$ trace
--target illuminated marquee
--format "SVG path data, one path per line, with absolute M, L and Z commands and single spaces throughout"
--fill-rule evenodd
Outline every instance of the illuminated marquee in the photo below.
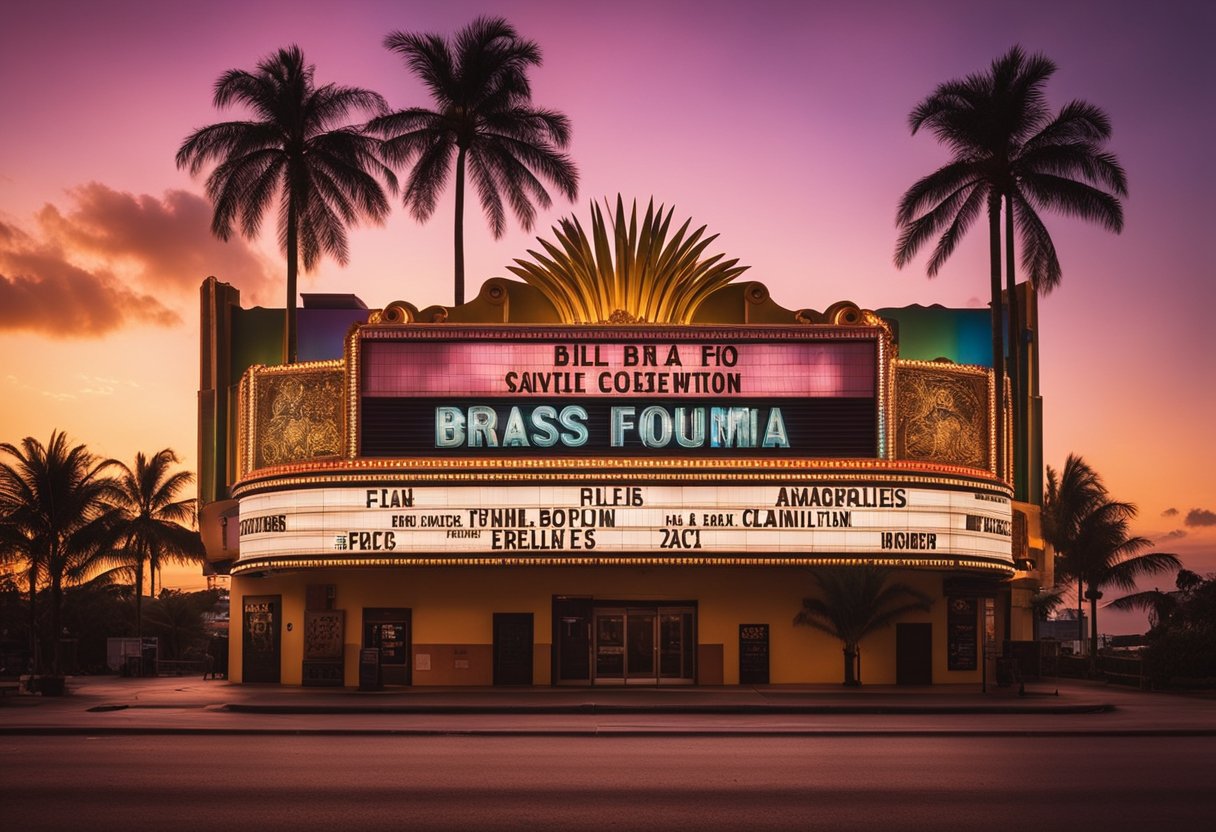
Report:
M 242 559 L 282 556 L 385 555 L 451 556 L 472 555 L 669 555 L 763 553 L 767 555 L 884 555 L 930 559 L 959 556 L 1010 564 L 1011 506 L 1007 497 L 979 490 L 956 490 L 894 485 L 819 484 L 803 486 L 564 486 L 538 485 L 339 487 L 288 490 L 242 497 L 240 521 Z
M 676 330 L 619 327 L 587 330 L 559 339 L 545 332 L 505 334 L 491 330 L 449 338 L 394 339 L 382 330 L 363 331 L 360 352 L 360 455 L 366 457 L 468 454 L 520 455 L 543 454 L 552 447 L 566 455 L 671 453 L 711 455 L 831 457 L 877 457 L 878 453 L 879 342 L 877 333 L 848 338 L 786 330 L 775 332 L 691 328 Z

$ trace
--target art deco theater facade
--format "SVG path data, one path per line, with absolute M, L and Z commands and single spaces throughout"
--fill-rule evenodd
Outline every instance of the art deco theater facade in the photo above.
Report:
M 870 311 L 840 302 L 821 312 L 781 308 L 759 282 L 733 282 L 681 295 L 678 286 L 606 286 L 599 314 L 584 307 L 591 287 L 493 278 L 467 305 L 420 310 L 405 302 L 370 311 L 351 296 L 306 296 L 300 315 L 301 358 L 303 363 L 277 367 L 282 311 L 241 308 L 236 290 L 210 277 L 203 286 L 203 382 L 200 394 L 201 524 L 213 566 L 232 575 L 231 679 L 289 684 L 554 685 L 837 683 L 842 679 L 841 643 L 824 632 L 792 623 L 805 597 L 815 595 L 814 568 L 878 566 L 933 599 L 928 611 L 911 612 L 860 643 L 866 683 L 978 683 L 987 649 L 1031 638 L 1030 595 L 1044 581 L 1036 506 L 1015 498 L 1013 443 L 997 448 L 988 311 L 914 307 Z M 1024 470 L 1038 470 L 1037 429 L 1025 432 Z

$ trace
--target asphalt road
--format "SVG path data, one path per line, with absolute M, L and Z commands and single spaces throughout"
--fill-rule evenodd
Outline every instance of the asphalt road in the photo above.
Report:
M 775 737 L 710 738 L 706 737 L 106 736 L 37 737 L 0 736 L 0 825 L 11 830 L 335 830 L 717 830 L 1034 830 L 1210 830 L 1216 811 L 1212 777 L 1216 744 L 1214 737 Z

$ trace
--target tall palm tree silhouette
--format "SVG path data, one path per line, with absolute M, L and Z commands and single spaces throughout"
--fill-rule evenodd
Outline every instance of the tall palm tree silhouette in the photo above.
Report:
M 1061 475 L 1048 466 L 1043 511 L 1044 536 L 1055 549 L 1060 560 L 1058 572 L 1059 580 L 1076 581 L 1078 600 L 1078 636 L 1084 641 L 1081 613 L 1083 603 L 1088 600 L 1090 607 L 1090 666 L 1096 666 L 1097 644 L 1097 611 L 1104 587 L 1113 585 L 1125 590 L 1135 589 L 1137 578 L 1179 569 L 1180 563 L 1174 554 L 1145 551 L 1152 543 L 1144 537 L 1130 535 L 1130 525 L 1138 510 L 1133 504 L 1112 499 L 1098 474 L 1080 456 L 1069 454 Z
M 381 149 L 388 164 L 412 167 L 403 193 L 405 205 L 417 220 L 426 221 L 434 212 L 440 192 L 446 187 L 455 156 L 455 229 L 454 246 L 455 304 L 465 302 L 463 223 L 466 165 L 495 239 L 505 233 L 507 204 L 525 230 L 532 229 L 536 214 L 534 204 L 546 209 L 553 203 L 542 180 L 546 180 L 572 201 L 577 197 L 578 173 L 573 161 L 561 151 L 570 143 L 570 120 L 561 112 L 533 107 L 527 69 L 541 64 L 541 51 L 535 42 L 521 38 L 505 19 L 478 17 L 450 41 L 441 35 L 394 32 L 386 37 L 384 46 L 402 56 L 409 70 L 427 86 L 435 108 L 412 107 L 373 119 L 368 128 L 385 139 Z
M 1093 507 L 1081 520 L 1076 541 L 1070 555 L 1071 573 L 1081 576 L 1085 585 L 1085 597 L 1090 606 L 1090 656 L 1091 672 L 1096 671 L 1098 647 L 1098 601 L 1102 598 L 1104 586 L 1113 585 L 1125 590 L 1134 590 L 1138 578 L 1180 569 L 1181 563 L 1174 554 L 1143 551 L 1151 546 L 1151 540 L 1130 534 L 1130 522 L 1137 514 L 1136 506 L 1127 503 L 1106 500 Z
M 251 120 L 223 122 L 199 129 L 186 138 L 176 154 L 176 165 L 196 175 L 207 163 L 217 163 L 205 185 L 214 207 L 212 230 L 220 239 L 229 240 L 238 221 L 243 236 L 257 237 L 263 217 L 278 197 L 279 241 L 287 257 L 287 301 L 284 340 L 284 363 L 296 361 L 296 302 L 299 259 L 309 271 L 324 252 L 341 264 L 348 262 L 347 226 L 364 217 L 381 224 L 391 209 L 379 179 L 395 194 L 396 178 L 378 159 L 379 140 L 346 123 L 351 112 L 382 113 L 388 109 L 381 95 L 361 88 L 330 84 L 315 86 L 315 66 L 306 63 L 301 49 L 293 44 L 260 61 L 255 71 L 228 70 L 215 83 L 213 106 L 244 105 L 253 112 Z
M 195 516 L 195 500 L 180 498 L 180 493 L 194 478 L 189 471 L 171 472 L 170 467 L 179 460 L 173 450 L 166 448 L 147 458 L 142 452 L 136 454 L 134 469 L 119 463 L 117 504 L 122 508 L 121 527 L 123 542 L 120 560 L 135 573 L 136 635 L 142 635 L 142 592 L 144 567 L 148 565 L 150 579 L 154 582 L 157 569 L 166 560 L 178 562 L 201 562 L 206 555 L 199 533 L 183 525 L 192 522 Z
M 1109 117 L 1098 107 L 1077 99 L 1051 115 L 1043 89 L 1057 66 L 1042 54 L 1028 55 L 1016 45 L 983 72 L 941 84 L 912 110 L 908 121 L 913 134 L 925 127 L 951 149 L 951 162 L 914 183 L 901 198 L 896 218 L 901 230 L 895 253 L 896 266 L 904 267 L 930 238 L 939 237 L 927 268 L 930 277 L 935 276 L 979 214 L 986 208 L 989 228 L 993 356 L 996 385 L 998 449 L 1004 446 L 1004 348 L 1001 291 L 1001 212 L 1005 211 L 1006 289 L 1010 306 L 1011 376 L 1015 393 L 1023 389 L 1021 327 L 1016 305 L 1013 247 L 1016 227 L 1024 267 L 1033 286 L 1046 293 L 1060 283 L 1061 269 L 1055 247 L 1038 211 L 1050 209 L 1098 223 L 1117 233 L 1123 229 L 1121 197 L 1127 193 L 1126 175 L 1114 155 L 1102 149 L 1112 132 Z M 1017 406 L 1015 420 L 1024 417 Z
M 1078 644 L 1084 641 L 1083 623 L 1084 575 L 1073 571 L 1076 559 L 1069 555 L 1077 546 L 1082 520 L 1099 505 L 1109 501 L 1108 492 L 1099 475 L 1080 455 L 1069 453 L 1061 473 L 1048 465 L 1046 471 L 1047 482 L 1042 505 L 1043 537 L 1052 545 L 1058 564 L 1056 574 L 1057 585 L 1073 579 L 1077 581 L 1077 606 Z

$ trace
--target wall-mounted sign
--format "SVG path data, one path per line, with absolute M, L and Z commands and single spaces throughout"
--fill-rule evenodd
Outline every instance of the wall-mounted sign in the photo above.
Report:
M 822 484 L 803 486 L 616 486 L 487 485 L 475 488 L 401 484 L 394 487 L 337 487 L 287 490 L 241 498 L 241 527 L 255 530 L 241 538 L 241 559 L 270 556 L 396 555 L 496 555 L 525 556 L 643 554 L 671 555 L 882 555 L 928 561 L 954 556 L 979 557 L 1010 564 L 1010 500 L 989 492 L 886 485 Z M 284 523 L 245 522 L 267 516 L 283 517 Z
M 822 341 L 733 341 L 692 331 L 666 341 L 655 342 L 653 332 L 621 329 L 594 341 L 440 341 L 364 340 L 361 353 L 362 393 L 365 397 L 445 397 L 586 398 L 649 396 L 666 398 L 873 397 L 877 362 L 874 340 Z
M 978 646 L 978 603 L 976 598 L 966 597 L 947 597 L 947 670 L 975 670 L 977 666 Z
M 769 629 L 769 624 L 740 624 L 739 629 L 739 684 L 768 684 L 770 680 Z
M 375 330 L 364 335 L 360 357 L 360 454 L 365 457 L 431 455 L 642 454 L 875 457 L 878 450 L 879 345 L 875 337 L 825 340 L 795 330 L 769 334 L 767 340 L 716 330 L 655 331 L 643 328 L 616 328 L 568 335 L 562 340 L 545 336 L 454 340 L 377 340 Z

